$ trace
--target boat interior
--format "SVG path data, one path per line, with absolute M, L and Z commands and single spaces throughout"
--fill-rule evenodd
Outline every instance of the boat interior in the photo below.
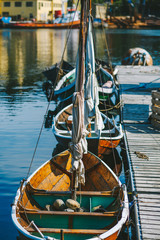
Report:
M 75 81 L 75 71 L 71 71 L 73 72 L 70 72 L 66 75 L 62 78 L 64 79 L 59 80 L 62 81 L 62 84 L 60 88 L 62 89 L 63 88 L 71 84 Z
M 111 76 L 107 71 L 102 68 L 100 68 L 96 71 L 96 75 L 98 83 L 100 87 L 111 88 L 113 87 L 113 82 Z M 110 84 L 107 85 L 108 81 Z
M 62 112 L 61 113 L 58 117 L 55 123 L 55 127 L 59 130 L 61 135 L 67 136 L 71 136 L 72 124 L 72 105 L 70 105 L 67 109 Z M 103 122 L 105 126 L 106 127 L 102 130 L 101 135 L 102 138 L 108 137 L 108 138 L 112 137 L 116 137 L 120 135 L 119 128 L 117 127 L 115 127 L 115 123 L 110 120 L 103 114 L 102 117 L 104 121 Z M 97 135 L 94 130 L 94 117 L 93 119 L 89 125 L 88 125 L 87 129 L 89 132 L 87 138 L 94 137 L 92 138 L 97 138 Z
M 122 212 L 121 204 L 123 200 L 123 192 L 116 178 L 98 157 L 89 153 L 84 155 L 83 160 L 85 168 L 85 176 L 86 180 L 84 185 L 79 186 L 76 192 L 76 201 L 80 204 L 80 208 L 73 211 L 67 211 L 65 207 L 62 211 L 55 209 L 53 204 L 56 199 L 60 199 L 65 203 L 67 199 L 71 199 L 73 194 L 72 184 L 73 176 L 71 169 L 71 154 L 67 149 L 66 151 L 54 157 L 40 168 L 37 171 L 23 187 L 22 187 L 20 196 L 17 205 L 18 209 L 17 214 L 17 218 L 20 224 L 29 232 L 34 235 L 39 236 L 37 229 L 45 235 L 61 239 L 60 234 L 63 232 L 65 239 L 73 238 L 84 239 L 92 237 L 103 233 L 109 230 L 118 222 L 121 217 L 121 210 Z

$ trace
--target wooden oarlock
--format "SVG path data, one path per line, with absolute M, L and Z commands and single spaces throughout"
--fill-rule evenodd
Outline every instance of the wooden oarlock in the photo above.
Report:
M 62 228 L 60 233 L 61 235 L 61 236 L 60 240 L 64 240 L 64 232 Z

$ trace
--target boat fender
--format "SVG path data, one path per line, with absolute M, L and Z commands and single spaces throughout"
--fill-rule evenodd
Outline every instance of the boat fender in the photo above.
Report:
M 75 210 L 80 208 L 80 204 L 76 201 L 72 199 L 67 199 L 66 201 L 66 205 L 67 207 L 72 209 Z
M 54 203 L 53 202 L 53 207 L 57 210 L 64 210 L 65 208 L 65 204 L 63 200 L 61 199 L 56 199 Z

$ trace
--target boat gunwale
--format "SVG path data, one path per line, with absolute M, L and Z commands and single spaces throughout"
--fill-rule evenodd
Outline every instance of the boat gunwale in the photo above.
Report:
M 70 139 L 72 134 L 72 131 L 66 130 L 59 130 L 56 126 L 57 123 L 60 115 L 74 104 L 72 103 L 68 105 L 60 111 L 59 112 L 55 117 L 54 117 L 52 126 L 52 130 L 55 136 L 61 137 L 62 139 L 62 136 L 64 137 L 63 138 Z M 86 139 L 89 140 L 94 139 L 98 139 L 100 138 L 102 140 L 112 140 L 110 141 L 116 140 L 120 140 L 122 139 L 124 135 L 122 130 L 122 126 L 120 123 L 119 126 L 115 125 L 113 125 L 113 124 L 109 118 L 103 113 L 101 111 L 101 115 L 106 119 L 108 119 L 106 120 L 110 122 L 109 123 L 114 127 L 110 130 L 106 130 L 111 132 L 108 133 L 112 133 L 112 129 L 114 129 L 118 131 L 119 133 L 119 135 L 114 137 L 106 137 L 102 136 L 104 137 L 99 137 L 98 135 L 94 137 L 93 136 L 91 137 L 87 137 L 86 135 Z M 65 134 L 67 133 L 71 135 L 68 136 L 64 136 L 62 134 L 62 133 Z M 102 130 L 101 134 L 105 133 L 105 130 Z M 91 131 L 92 133 L 95 131 Z
M 57 95 L 64 92 L 65 91 L 71 88 L 75 85 L 75 80 L 70 84 L 65 87 L 61 88 L 63 84 L 67 79 L 68 78 L 73 74 L 74 74 L 76 70 L 75 68 L 73 69 L 63 76 L 57 84 L 54 90 L 54 95 Z
M 75 80 L 70 84 L 62 88 L 61 88 L 63 84 L 67 79 L 69 77 L 76 72 L 76 68 L 73 69 L 63 76 L 57 84 L 54 90 L 54 95 L 56 96 L 63 93 L 64 92 L 72 88 L 75 84 Z M 100 67 L 96 72 L 101 71 L 106 75 L 111 78 L 112 83 L 113 81 L 113 86 L 110 88 L 105 87 L 101 86 L 100 85 L 99 80 L 98 83 L 98 89 L 99 93 L 109 94 L 113 94 L 116 88 L 114 83 L 113 76 L 106 70 L 101 66 Z
M 123 204 L 122 212 L 121 217 L 117 224 L 112 228 L 104 233 L 96 237 L 90 238 L 89 239 L 95 240 L 104 239 L 110 236 L 118 231 L 118 235 L 121 230 L 122 227 L 126 222 L 129 216 L 129 206 L 126 188 L 125 184 L 124 187 L 125 185 L 123 192 L 124 197 Z M 31 235 L 18 221 L 16 213 L 17 204 L 18 204 L 20 196 L 21 195 L 20 188 L 18 188 L 14 201 L 12 208 L 11 216 L 14 224 L 19 232 L 26 237 L 30 239 L 37 240 L 41 240 L 44 238 Z M 118 177 L 116 175 L 108 165 L 104 162 L 97 156 L 94 154 L 93 154 L 95 157 L 99 159 L 102 163 L 111 173 L 117 182 L 119 187 L 122 187 L 122 184 Z M 48 160 L 44 163 L 37 169 L 33 172 L 29 178 L 24 182 L 22 186 L 22 189 L 23 191 L 26 185 L 35 174 L 44 166 L 52 159 Z M 66 150 L 61 153 L 62 154 L 68 151 L 69 150 Z M 53 157 L 60 155 L 58 154 Z M 91 155 L 92 153 L 88 151 Z

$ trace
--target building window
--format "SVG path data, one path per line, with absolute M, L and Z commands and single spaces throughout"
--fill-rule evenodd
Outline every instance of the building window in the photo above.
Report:
M 5 17 L 9 17 L 9 12 L 2 12 L 2 16 Z
M 26 7 L 32 7 L 33 6 L 33 2 L 26 2 Z
M 17 15 L 17 20 L 21 20 L 21 15 Z
M 10 2 L 4 2 L 4 7 L 10 7 Z
M 21 7 L 22 6 L 22 2 L 15 2 L 15 7 Z

